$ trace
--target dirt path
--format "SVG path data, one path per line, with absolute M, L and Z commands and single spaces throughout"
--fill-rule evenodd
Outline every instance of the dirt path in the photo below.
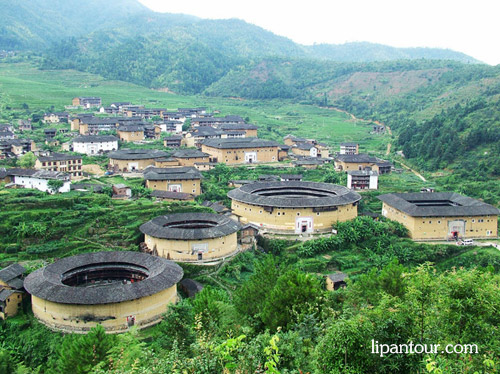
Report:
M 351 117 L 352 120 L 355 120 L 363 122 L 372 122 L 380 126 L 384 126 L 387 131 L 388 135 L 392 137 L 393 133 L 392 134 L 392 129 L 388 126 L 376 120 L 369 120 L 356 117 L 355 115 L 351 113 L 341 109 L 333 107 L 327 107 L 330 109 L 347 115 Z M 385 154 L 388 155 L 390 154 L 392 145 L 390 141 L 387 145 L 387 149 Z
M 403 167 L 404 168 L 411 171 L 412 172 L 419 178 L 423 181 L 426 182 L 427 180 L 419 173 L 406 165 L 401 162 L 400 162 Z
M 385 154 L 388 155 L 390 154 L 392 144 L 389 142 L 387 145 L 387 149 Z

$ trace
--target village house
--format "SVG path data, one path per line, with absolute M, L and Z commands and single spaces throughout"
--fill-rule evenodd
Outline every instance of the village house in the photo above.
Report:
M 299 167 L 303 167 L 303 168 L 311 170 L 316 169 L 320 166 L 324 164 L 325 164 L 325 160 L 317 157 L 315 158 L 303 158 L 296 160 L 292 162 L 294 166 Z
M 201 183 L 202 175 L 196 168 L 192 167 L 161 168 L 150 167 L 144 170 L 144 178 L 146 181 L 146 187 L 155 190 L 190 193 L 196 196 L 201 194 Z
M 347 187 L 354 190 L 369 189 L 374 190 L 378 189 L 378 172 L 369 170 L 352 170 L 347 172 Z
M 160 168 L 178 167 L 181 166 L 178 159 L 171 157 L 163 157 L 161 158 L 157 158 L 154 165 L 155 167 Z
M 16 139 L 17 137 L 14 133 L 13 131 L 9 130 L 6 128 L 0 128 L 0 140 L 7 140 Z
M 302 174 L 283 174 L 280 176 L 280 180 L 283 181 L 301 181 L 303 177 Z
M 240 124 L 244 124 L 245 122 L 243 118 L 239 116 L 232 115 L 228 115 L 224 117 L 205 117 L 195 118 L 191 119 L 191 125 L 194 127 L 205 127 L 205 126 L 218 128 L 223 125 L 234 124 L 232 125 Z
M 151 193 L 151 197 L 156 198 L 157 201 L 194 201 L 195 198 L 194 194 L 179 192 L 167 191 L 153 190 Z
M 376 171 L 380 174 L 385 174 L 391 172 L 392 165 L 391 163 L 366 154 L 346 154 L 342 155 L 338 155 L 335 159 L 335 168 L 340 171 L 365 170 L 371 170 Z
M 336 273 L 330 274 L 326 277 L 326 289 L 329 291 L 335 291 L 339 289 L 340 288 L 346 287 L 347 283 L 346 282 L 347 276 L 348 278 L 347 274 L 340 272 Z
M 132 196 L 132 189 L 124 184 L 116 184 L 112 186 L 112 199 L 125 200 L 130 199 Z
M 18 121 L 18 127 L 19 131 L 23 132 L 26 131 L 31 131 L 33 130 L 32 123 L 30 119 L 26 120 L 21 119 L 19 120 Z
M 122 125 L 118 127 L 117 134 L 119 138 L 122 142 L 128 142 L 141 141 L 145 139 L 144 130 L 144 125 L 139 125 L 134 124 L 130 125 Z
M 80 153 L 88 155 L 95 155 L 104 153 L 118 149 L 118 138 L 114 136 L 110 135 L 80 135 L 72 140 L 73 148 L 74 152 Z
M 109 153 L 109 167 L 116 172 L 122 171 L 125 172 L 134 172 L 146 169 L 146 167 L 155 165 L 156 160 L 165 158 L 169 156 L 168 152 L 152 149 L 121 149 L 117 151 L 113 151 Z
M 243 164 L 269 162 L 277 162 L 279 159 L 278 154 L 279 144 L 273 141 L 256 138 L 243 138 L 241 139 L 211 139 L 205 140 L 202 144 L 202 151 L 209 154 L 211 162 L 222 162 L 228 164 Z
M 22 306 L 23 299 L 25 295 L 23 283 L 25 268 L 19 264 L 12 264 L 1 270 L 0 271 L 0 319 L 4 320 L 9 317 L 15 316 Z
M 314 145 L 310 143 L 301 142 L 293 145 L 291 148 L 292 153 L 300 156 L 311 157 L 318 157 L 318 149 Z
M 220 127 L 218 128 L 227 133 L 236 132 L 244 132 L 246 138 L 247 137 L 257 137 L 258 128 L 257 126 L 253 124 L 242 123 L 238 123 L 236 124 L 223 124 L 219 126 Z
M 62 193 L 70 191 L 70 175 L 66 173 L 56 171 L 25 169 L 8 169 L 7 171 L 11 177 L 13 184 L 25 188 L 29 188 L 51 193 L 61 192 Z M 52 180 L 59 180 L 63 182 L 63 184 L 57 191 L 53 191 L 49 182 Z
M 144 130 L 144 135 L 145 139 L 150 139 L 148 140 L 155 139 L 160 139 L 161 133 L 161 127 L 157 125 L 146 123 L 143 124 Z
M 187 118 L 185 113 L 175 112 L 164 112 L 163 114 L 163 118 L 165 122 L 173 121 L 180 122 L 181 122 L 183 125 Z
M 187 133 L 183 141 L 186 147 L 194 147 L 201 148 L 203 142 L 207 139 L 218 139 L 222 138 L 223 131 L 221 130 L 210 127 L 198 127 L 192 131 Z
M 207 114 L 206 109 L 205 107 L 199 107 L 197 108 L 178 108 L 178 112 L 186 115 L 187 117 L 194 118 L 201 116 L 205 116 Z
M 36 144 L 33 140 L 29 139 L 12 139 L 8 140 L 0 140 L 0 158 L 7 158 L 5 157 L 14 158 L 20 156 L 28 152 L 37 150 Z
M 73 127 L 77 127 L 77 125 L 73 126 L 73 122 L 78 122 L 78 128 L 79 133 L 83 135 L 97 135 L 103 131 L 114 131 L 119 124 L 118 117 L 112 118 L 86 117 L 82 117 L 80 118 L 75 118 L 72 122 L 72 130 L 73 132 Z
M 91 108 L 95 107 L 98 108 L 102 106 L 102 102 L 100 97 L 75 97 L 77 98 L 73 98 L 72 103 L 73 106 L 78 106 L 86 108 Z
M 41 170 L 64 172 L 70 173 L 72 177 L 82 176 L 82 156 L 65 154 L 59 153 L 52 153 L 47 156 L 38 156 L 35 164 L 35 168 Z
M 179 121 L 166 121 L 162 123 L 158 123 L 159 127 L 160 125 L 161 132 L 164 132 L 176 134 L 182 134 L 183 122 Z
M 69 119 L 69 113 L 65 112 L 56 112 L 52 113 L 45 113 L 42 122 L 47 123 L 67 123 Z
M 166 147 L 173 148 L 177 148 L 181 146 L 181 144 L 183 137 L 181 136 L 174 136 L 165 137 L 164 140 L 164 146 Z
M 80 125 L 82 121 L 87 120 L 91 118 L 96 118 L 93 114 L 89 113 L 81 113 L 69 117 L 69 119 L 70 127 L 71 131 L 80 131 Z
M 283 138 L 284 144 L 291 147 L 297 143 L 306 143 L 307 141 L 307 139 L 294 136 L 290 134 Z
M 47 128 L 43 130 L 46 138 L 46 140 L 50 140 L 55 137 L 57 133 L 57 129 L 53 128 Z
M 498 216 L 500 212 L 496 207 L 474 199 L 452 192 L 419 192 L 415 193 L 391 193 L 376 197 L 383 202 L 382 209 L 383 216 L 401 223 L 409 230 L 410 237 L 416 240 L 440 240 L 474 238 L 492 239 L 498 237 Z
M 342 142 L 340 145 L 340 150 L 339 154 L 342 155 L 354 155 L 359 153 L 359 147 L 358 143 L 350 142 Z
M 208 163 L 210 160 L 210 154 L 201 151 L 197 149 L 179 149 L 173 153 L 171 157 L 177 159 L 181 166 L 195 166 L 201 164 Z

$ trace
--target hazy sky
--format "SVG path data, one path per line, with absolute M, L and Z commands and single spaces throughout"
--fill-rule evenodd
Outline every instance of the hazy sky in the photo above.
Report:
M 255 0 L 251 1 L 229 0 L 139 0 L 143 4 L 158 12 L 182 13 L 210 19 L 229 18 L 239 18 L 302 44 L 326 43 L 337 44 L 355 41 L 367 41 L 399 47 L 430 47 L 447 48 L 462 52 L 493 65 L 500 64 L 500 0 L 418 0 L 287 0 Z

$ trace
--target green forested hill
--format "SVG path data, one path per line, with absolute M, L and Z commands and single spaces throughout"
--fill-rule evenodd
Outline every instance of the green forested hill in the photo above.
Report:
M 104 1 L 96 0 L 77 1 L 73 0 L 30 0 L 26 1 L 16 0 L 0 0 L 0 13 L 1 17 L 0 28 L 0 50 L 18 50 L 33 49 L 40 50 L 47 47 L 53 42 L 67 37 L 85 35 L 95 30 L 112 26 L 133 14 L 152 12 L 135 0 L 108 0 Z

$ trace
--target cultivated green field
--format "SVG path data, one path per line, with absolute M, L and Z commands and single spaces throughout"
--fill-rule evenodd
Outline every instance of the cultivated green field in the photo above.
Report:
M 0 63 L 0 97 L 1 119 L 14 120 L 15 114 L 8 109 L 22 110 L 24 103 L 32 110 L 64 110 L 64 105 L 70 105 L 72 97 L 81 96 L 101 96 L 105 105 L 115 101 L 127 101 L 144 104 L 148 107 L 166 107 L 173 110 L 179 107 L 206 106 L 210 111 L 219 110 L 222 115 L 231 114 L 240 115 L 259 126 L 261 137 L 277 140 L 290 133 L 297 136 L 313 138 L 336 147 L 342 141 L 358 141 L 362 151 L 384 151 L 388 140 L 388 136 L 370 135 L 371 126 L 364 122 L 353 120 L 346 115 L 332 110 L 280 100 L 268 100 L 264 101 L 237 99 L 227 99 L 197 96 L 184 96 L 153 90 L 133 84 L 117 81 L 108 81 L 96 75 L 70 70 L 39 70 L 28 63 Z

